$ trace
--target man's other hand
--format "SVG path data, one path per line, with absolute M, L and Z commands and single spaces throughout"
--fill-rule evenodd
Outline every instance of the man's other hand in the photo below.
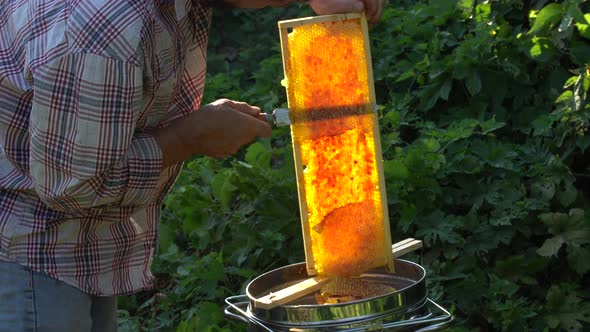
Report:
M 168 126 L 154 131 L 153 135 L 160 146 L 163 154 L 163 168 L 187 159 L 196 154 L 201 154 L 218 158 L 224 158 L 235 153 L 243 146 L 250 143 L 257 137 L 269 137 L 271 133 L 271 128 L 259 108 L 248 104 L 227 99 L 221 99 L 202 107 L 197 111 L 174 121 Z
M 360 12 L 366 9 L 367 20 L 371 23 L 376 23 L 380 18 L 383 12 L 384 6 L 384 0 L 308 0 L 309 4 L 318 15 L 335 14 L 341 13 Z
M 370 23 L 376 23 L 380 18 L 383 12 L 385 0 L 306 0 L 318 15 L 337 14 L 366 11 L 367 18 Z M 261 8 L 269 6 L 274 7 L 282 7 L 297 1 L 299 0 L 226 0 L 222 2 L 227 6 L 239 8 Z

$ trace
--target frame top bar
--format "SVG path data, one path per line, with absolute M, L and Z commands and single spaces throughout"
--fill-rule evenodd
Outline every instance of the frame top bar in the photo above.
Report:
M 349 13 L 347 14 L 340 14 L 326 15 L 311 17 L 279 21 L 278 23 L 279 29 L 284 29 L 293 28 L 304 25 L 322 23 L 326 22 L 341 21 L 353 19 L 358 19 L 365 14 L 353 13 Z

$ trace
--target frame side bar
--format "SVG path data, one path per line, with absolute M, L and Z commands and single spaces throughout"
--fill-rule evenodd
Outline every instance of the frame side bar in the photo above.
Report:
M 385 234 L 387 263 L 386 267 L 390 273 L 395 272 L 394 257 L 390 249 L 392 244 L 390 224 L 387 201 L 387 196 L 385 184 L 382 151 L 379 125 L 378 120 L 378 112 L 375 110 L 373 116 L 374 121 L 373 135 L 375 142 L 375 150 L 377 169 L 379 180 L 379 188 L 381 200 L 383 223 L 383 229 Z M 371 53 L 370 46 L 370 42 L 368 30 L 368 24 L 364 12 L 360 19 L 364 42 L 367 67 L 367 73 L 369 89 L 369 97 L 372 108 L 375 109 L 376 104 L 376 96 L 375 92 Z
M 292 144 L 295 168 L 296 181 L 298 192 L 298 196 L 302 231 L 304 244 L 306 265 L 308 275 L 313 276 L 317 275 L 312 249 L 312 244 L 309 225 L 307 203 L 306 204 L 303 174 L 303 169 L 301 151 L 300 145 L 295 142 L 292 127 L 291 130 Z M 279 23 L 279 31 L 280 37 L 282 58 L 283 62 L 284 74 L 287 84 L 286 88 L 289 89 L 289 78 L 287 73 L 290 71 L 290 58 L 288 44 L 288 32 L 287 27 L 282 26 L 280 21 Z M 289 105 L 289 93 L 287 93 L 287 100 Z

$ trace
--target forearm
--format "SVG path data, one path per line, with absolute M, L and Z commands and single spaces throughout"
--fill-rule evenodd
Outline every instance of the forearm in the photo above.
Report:
M 162 169 L 165 169 L 175 164 L 182 162 L 190 157 L 197 151 L 196 147 L 193 152 L 187 146 L 186 142 L 182 142 L 182 139 L 173 125 L 165 128 L 159 128 L 151 133 L 159 146 L 162 153 Z

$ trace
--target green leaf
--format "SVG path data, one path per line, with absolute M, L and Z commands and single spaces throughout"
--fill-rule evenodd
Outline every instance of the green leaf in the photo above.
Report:
M 573 98 L 573 92 L 570 90 L 566 90 L 556 99 L 555 103 L 568 102 Z
M 569 33 L 573 25 L 572 26 L 573 21 L 573 17 L 570 10 L 568 10 L 568 11 L 562 18 L 557 30 L 561 35 L 558 36 L 562 37 L 560 36 L 566 37 L 565 34 Z
M 491 9 L 492 9 L 491 3 L 481 3 L 476 6 L 476 20 L 480 22 L 484 22 L 488 21 L 491 13 Z
M 578 136 L 576 139 L 576 146 L 578 146 L 581 150 L 583 152 L 587 151 L 586 150 L 590 145 L 590 135 L 585 135 L 583 136 Z
M 551 3 L 543 8 L 538 14 L 530 31 L 529 32 L 530 34 L 534 34 L 547 27 L 551 27 L 560 21 L 561 17 L 564 13 L 563 7 L 559 4 L 555 3 Z
M 456 141 L 460 139 L 464 139 L 472 136 L 474 131 L 479 124 L 478 120 L 472 119 L 462 119 L 461 121 L 455 122 L 450 125 L 447 130 L 442 133 L 441 141 L 446 142 L 452 142 Z
M 575 24 L 581 36 L 585 38 L 590 39 L 590 14 L 586 14 L 585 13 L 584 18 L 586 22 L 584 23 L 580 22 Z
M 469 17 L 472 13 L 475 0 L 459 0 L 457 3 L 457 7 L 462 13 L 462 17 L 465 19 L 469 18 Z
M 546 300 L 547 301 L 545 319 L 548 325 L 553 329 L 558 328 L 568 331 L 582 331 L 583 327 L 582 322 L 590 322 L 590 304 L 586 302 L 582 302 L 581 298 L 577 296 L 578 291 L 577 286 L 568 284 L 552 285 L 547 293 Z
M 577 74 L 576 76 L 572 76 L 566 81 L 564 85 L 564 89 L 566 89 L 574 85 L 577 81 L 579 77 Z
M 545 240 L 545 241 L 541 247 L 537 251 L 538 254 L 545 257 L 556 256 L 559 250 L 565 242 L 565 241 L 562 236 L 555 236 L 555 237 Z
M 570 266 L 581 276 L 586 273 L 590 272 L 590 259 L 588 259 L 590 256 L 590 248 L 580 246 L 572 245 L 567 248 L 568 255 L 567 259 Z
M 529 42 L 524 45 L 528 45 L 527 52 L 528 56 L 532 59 L 536 61 L 542 62 L 544 63 L 549 61 L 553 58 L 556 53 L 555 48 L 549 39 L 542 37 L 533 37 Z
M 423 239 L 429 245 L 436 243 L 436 242 L 456 244 L 462 243 L 465 240 L 455 231 L 457 224 L 460 220 L 453 216 L 446 216 L 439 210 L 433 212 L 419 221 L 421 226 L 415 235 Z
M 411 69 L 405 72 L 401 75 L 395 80 L 395 83 L 398 83 L 403 81 L 407 79 L 415 76 L 415 74 L 414 69 Z
M 390 177 L 393 179 L 401 179 L 401 180 L 409 178 L 409 172 L 407 168 L 402 161 L 398 159 L 392 160 L 385 160 L 383 164 L 384 164 L 384 172 L 386 177 Z
M 173 230 L 171 226 L 166 223 L 160 223 L 158 229 L 158 236 L 159 234 L 158 243 L 158 247 L 160 252 L 165 252 L 168 248 L 168 247 L 174 243 L 174 239 L 175 235 Z
M 507 124 L 504 122 L 500 122 L 496 121 L 495 117 L 494 117 L 487 120 L 479 123 L 479 125 L 481 129 L 483 134 L 488 134 L 492 132 L 505 126 Z
M 576 26 L 581 36 L 585 38 L 590 39 L 590 24 L 578 24 L 577 22 Z
M 232 177 L 224 172 L 217 174 L 214 179 L 212 184 L 215 197 L 221 202 L 222 207 L 227 208 L 229 205 L 234 192 L 238 189 L 232 182 Z
M 574 84 L 573 89 L 574 89 L 573 94 L 574 103 L 573 104 L 573 110 L 576 111 L 582 110 L 585 104 L 586 94 L 587 89 L 584 85 L 586 79 L 585 75 L 580 75 Z
M 215 281 L 224 280 L 225 276 L 223 261 L 221 254 L 213 253 L 215 254 L 210 254 L 202 259 L 202 265 L 199 278 L 205 280 L 211 281 Z
M 490 290 L 491 294 L 495 296 L 495 297 L 500 296 L 512 297 L 518 290 L 519 286 L 515 283 L 505 279 L 501 279 L 495 276 L 491 276 Z
M 584 66 L 590 58 L 590 46 L 588 41 L 583 40 L 579 42 L 573 41 L 569 49 L 571 56 L 572 62 L 580 66 Z
M 547 179 L 542 179 L 531 184 L 531 194 L 536 197 L 540 197 L 547 201 L 551 200 L 555 195 L 556 191 L 554 182 L 547 181 Z
M 482 87 L 481 82 L 481 80 L 479 72 L 473 71 L 467 76 L 465 84 L 469 92 L 472 96 L 476 95 L 480 92 Z
M 446 101 L 448 100 L 449 96 L 452 86 L 452 79 L 447 79 L 443 84 L 440 90 L 440 98 Z
M 551 133 L 551 131 L 553 123 L 553 118 L 547 114 L 543 114 L 535 119 L 532 123 L 532 126 L 534 130 L 534 135 L 537 136 L 549 136 Z
M 384 115 L 382 120 L 382 124 L 390 126 L 391 128 L 395 128 L 399 127 L 401 119 L 401 115 L 400 112 L 394 111 L 387 111 Z
M 196 308 L 189 309 L 190 311 L 194 311 L 188 318 L 187 320 L 183 320 L 177 327 L 176 332 L 193 332 L 197 331 L 202 332 L 216 332 L 229 331 L 231 330 L 221 329 L 216 326 L 223 321 L 224 317 L 223 310 L 218 304 L 210 302 L 201 302 L 196 305 Z
M 549 227 L 549 232 L 554 235 L 560 234 L 563 230 L 567 228 L 569 217 L 566 213 L 558 212 L 553 213 L 543 213 L 539 215 L 539 219 L 545 224 Z
M 566 181 L 564 185 L 562 190 L 558 191 L 557 196 L 559 200 L 559 201 L 563 207 L 568 207 L 576 201 L 578 194 L 578 190 L 574 186 L 572 182 L 570 181 Z
M 264 170 L 270 169 L 271 154 L 269 145 L 267 140 L 267 146 L 260 142 L 255 142 L 249 145 L 246 151 L 245 160 L 248 164 L 255 165 Z
M 440 149 L 440 145 L 438 141 L 434 139 L 426 139 L 424 140 L 423 141 L 423 146 L 424 146 L 426 151 L 431 152 L 436 152 Z

